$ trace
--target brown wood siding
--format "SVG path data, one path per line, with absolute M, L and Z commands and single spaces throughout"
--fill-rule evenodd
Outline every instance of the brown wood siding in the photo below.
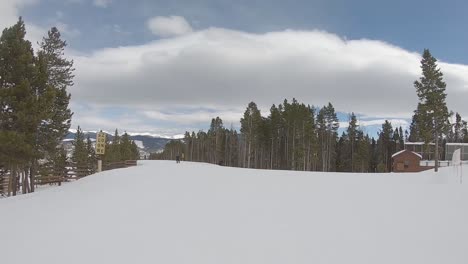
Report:
M 431 168 L 428 167 L 421 167 L 420 164 L 421 158 L 412 152 L 407 150 L 392 158 L 394 159 L 393 160 L 393 172 L 420 172 Z

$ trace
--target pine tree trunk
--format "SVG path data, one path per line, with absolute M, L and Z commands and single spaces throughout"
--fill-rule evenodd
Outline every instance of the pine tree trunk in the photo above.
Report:
M 245 157 L 247 162 L 247 163 L 246 167 L 249 168 L 250 168 L 250 148 L 251 144 L 249 140 L 248 145 L 248 149 L 246 145 Z
M 17 179 L 16 170 L 17 170 L 16 166 L 12 169 L 11 174 L 12 184 L 12 188 L 13 196 L 16 196 L 17 192 Z
M 8 196 L 9 198 L 12 194 L 13 188 L 13 180 L 14 182 L 13 175 L 13 170 L 11 165 L 9 166 L 10 174 L 8 178 Z
M 354 172 L 354 137 L 351 141 L 351 172 Z
M 190 161 L 193 161 L 194 160 L 193 156 L 194 150 L 194 143 L 195 139 L 192 139 L 191 149 L 190 154 Z
M 26 194 L 26 187 L 25 182 L 26 184 L 25 178 L 26 178 L 24 173 L 22 170 L 20 174 L 21 184 L 21 194 Z
M 435 172 L 438 172 L 439 164 L 439 140 L 438 131 L 435 131 Z
M 23 171 L 25 172 L 23 172 L 25 176 L 25 187 L 26 193 L 30 193 L 29 175 L 27 168 L 26 170 Z
M 30 181 L 30 191 L 33 192 L 35 191 L 35 175 L 36 161 L 33 161 L 33 162 L 31 166 L 29 174 L 30 176 L 29 175 Z
M 273 169 L 274 152 L 274 139 L 272 136 L 271 143 L 270 158 L 270 169 Z
M 295 124 L 293 124 L 292 142 L 292 153 L 291 164 L 291 168 L 292 170 L 296 170 L 295 165 L 295 158 L 296 160 L 295 155 Z

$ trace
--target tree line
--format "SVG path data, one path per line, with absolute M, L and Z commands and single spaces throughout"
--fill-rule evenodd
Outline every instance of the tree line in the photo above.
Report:
M 290 103 L 286 100 L 281 104 L 272 106 L 267 117 L 262 116 L 260 111 L 254 102 L 249 103 L 240 122 L 241 126 L 240 131 L 225 128 L 220 117 L 212 119 L 209 131 L 186 132 L 183 139 L 170 141 L 161 153 L 153 153 L 149 159 L 174 159 L 176 155 L 183 155 L 186 161 L 206 162 L 236 167 L 266 169 L 317 171 L 362 172 L 390 171 L 391 167 L 390 157 L 392 153 L 403 148 L 404 137 L 401 127 L 394 129 L 389 122 L 384 123 L 377 139 L 369 137 L 360 127 L 354 113 L 349 114 L 349 125 L 341 135 L 338 134 L 339 122 L 334 108 L 331 103 L 319 109 L 299 102 L 294 98 Z
M 66 90 L 73 85 L 74 72 L 73 61 L 65 58 L 66 41 L 62 40 L 60 32 L 56 27 L 52 27 L 38 45 L 38 49 L 34 52 L 31 42 L 25 39 L 26 30 L 24 21 L 20 17 L 18 22 L 12 26 L 4 29 L 0 37 L 0 175 L 8 175 L 8 195 L 15 195 L 19 192 L 24 193 L 34 192 L 37 176 L 51 175 L 65 177 L 72 168 L 82 170 L 85 176 L 96 172 L 97 160 L 92 140 L 86 137 L 79 126 L 73 142 L 73 151 L 69 158 L 62 141 L 69 132 L 72 115 L 69 105 L 71 95 Z M 105 162 L 112 162 L 138 159 L 139 155 L 137 147 L 126 132 L 121 138 L 116 131 L 113 142 L 107 142 L 107 153 L 102 157 Z
M 140 155 L 138 148 L 134 141 L 130 139 L 130 136 L 125 132 L 121 137 L 116 129 L 113 138 L 106 137 L 105 148 L 105 154 L 101 156 L 96 155 L 95 149 L 88 133 L 87 137 L 79 126 L 75 135 L 75 137 L 72 143 L 73 149 L 71 160 L 75 168 L 85 175 L 89 175 L 95 173 L 97 170 L 97 160 L 100 159 L 103 161 L 104 165 L 129 160 L 138 160 Z
M 59 160 L 59 156 L 63 155 L 60 145 L 62 140 L 66 135 L 70 126 L 72 114 L 69 108 L 70 95 L 66 89 L 73 85 L 73 61 L 65 58 L 64 51 L 67 44 L 61 37 L 60 32 L 54 27 L 49 30 L 47 34 L 38 45 L 38 50 L 34 52 L 31 42 L 25 39 L 26 31 L 24 21 L 20 18 L 15 25 L 4 29 L 0 37 L 0 166 L 5 170 L 9 171 L 11 179 L 9 189 L 15 196 L 18 189 L 25 193 L 34 192 L 34 179 L 42 160 Z M 21 182 L 21 186 L 17 185 Z
M 467 122 L 457 113 L 455 122 L 451 125 L 449 118 L 453 115 L 448 110 L 445 100 L 447 96 L 445 92 L 446 85 L 443 81 L 443 74 L 437 66 L 437 60 L 425 49 L 421 61 L 422 77 L 413 83 L 419 99 L 417 108 L 414 113 L 409 132 L 401 127 L 394 127 L 386 120 L 375 138 L 365 133 L 359 125 L 355 113 L 350 113 L 348 127 L 339 135 L 339 122 L 334 108 L 331 102 L 320 108 L 300 103 L 295 98 L 290 102 L 286 100 L 281 104 L 272 106 L 267 117 L 263 116 L 254 102 L 249 103 L 240 122 L 240 131 L 225 128 L 221 119 L 217 117 L 212 119 L 209 131 L 186 132 L 184 139 L 173 141 L 167 144 L 161 153 L 152 153 L 150 159 L 174 159 L 176 155 L 182 155 L 188 161 L 206 162 L 236 167 L 266 169 L 300 170 L 309 171 L 368 172 L 390 172 L 392 168 L 392 154 L 404 149 L 406 141 L 421 141 L 427 146 L 434 142 L 437 147 L 435 155 L 438 162 L 444 142 L 468 142 Z

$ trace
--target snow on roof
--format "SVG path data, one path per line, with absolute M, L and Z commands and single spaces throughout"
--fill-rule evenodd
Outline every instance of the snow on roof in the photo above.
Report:
M 405 142 L 405 145 L 425 145 L 425 142 Z M 435 143 L 429 143 L 429 145 L 435 145 Z
M 407 150 L 403 150 L 401 151 L 400 151 L 392 155 L 392 158 L 399 155 Z
M 406 151 L 408 151 L 412 153 L 422 159 L 422 155 L 419 154 L 415 152 L 407 150 L 403 150 L 401 151 L 400 151 L 392 155 L 392 158 L 394 158 L 394 157 L 399 155 Z
M 446 145 L 453 146 L 468 146 L 468 143 L 446 143 Z

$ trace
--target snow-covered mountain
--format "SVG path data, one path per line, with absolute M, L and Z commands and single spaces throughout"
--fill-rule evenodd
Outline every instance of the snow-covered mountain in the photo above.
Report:
M 137 134 L 139 133 L 127 133 L 130 135 L 130 139 L 134 140 L 140 150 L 148 153 L 157 152 L 163 149 L 166 144 L 171 140 L 180 138 L 180 136 L 166 137 L 160 137 L 158 135 L 147 133 Z M 68 134 L 64 140 L 66 142 L 72 140 L 75 136 L 76 130 L 70 130 L 69 134 Z M 88 134 L 94 140 L 96 136 L 96 131 L 87 131 L 83 133 L 87 136 Z M 112 141 L 113 133 L 106 132 L 108 138 Z
M 0 248 L 2 263 L 68 264 L 95 263 L 177 263 L 209 264 L 232 263 L 252 264 L 317 263 L 340 264 L 442 264 L 468 264 L 468 185 L 460 185 L 456 169 L 443 167 L 438 174 L 431 171 L 405 174 L 360 174 L 251 170 L 185 162 L 178 164 L 172 161 L 143 161 L 136 167 L 105 172 L 59 187 L 45 190 L 32 194 L 0 200 L 0 227 Z M 468 167 L 462 170 L 468 177 Z

